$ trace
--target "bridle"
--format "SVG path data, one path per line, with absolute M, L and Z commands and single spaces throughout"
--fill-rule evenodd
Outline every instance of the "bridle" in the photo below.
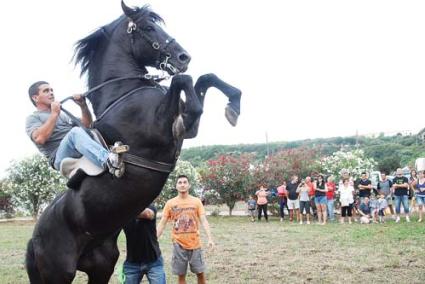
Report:
M 137 28 L 137 24 L 130 18 L 128 18 L 129 22 L 128 23 L 127 32 L 130 36 L 130 39 L 132 48 L 133 56 L 136 54 L 134 50 L 135 40 L 135 35 L 136 33 L 147 42 L 150 44 L 150 45 L 157 53 L 155 64 L 156 67 L 161 70 L 164 71 L 170 70 L 174 75 L 180 72 L 180 70 L 168 62 L 171 57 L 171 53 L 167 52 L 167 48 L 175 39 L 169 36 L 162 44 L 154 40 L 150 37 L 144 32 Z M 161 61 L 161 56 L 165 57 L 163 61 Z

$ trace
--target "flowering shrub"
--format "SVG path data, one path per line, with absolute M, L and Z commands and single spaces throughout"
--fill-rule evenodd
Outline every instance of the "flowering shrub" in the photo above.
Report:
M 250 168 L 252 157 L 250 154 L 243 154 L 239 156 L 227 155 L 221 155 L 215 160 L 208 160 L 208 168 L 201 172 L 201 179 L 207 195 L 208 192 L 213 190 L 219 194 L 222 201 L 224 201 L 229 208 L 229 215 L 231 215 L 236 202 L 237 201 L 246 198 L 247 192 L 247 188 L 250 182 L 251 177 L 250 172 Z
M 254 183 L 252 187 L 256 188 L 261 184 L 265 184 L 269 186 L 280 186 L 284 180 L 289 180 L 292 174 L 297 174 L 301 179 L 317 169 L 319 165 L 317 162 L 318 157 L 318 153 L 315 149 L 305 148 L 297 148 L 295 149 L 291 149 L 283 150 L 269 157 L 262 163 L 258 165 L 253 169 Z
M 11 165 L 7 170 L 8 175 L 5 181 L 5 192 L 11 196 L 11 200 L 14 205 L 30 212 L 34 219 L 37 217 L 43 207 L 49 203 L 58 193 L 66 189 L 66 181 L 60 174 L 49 166 L 47 159 L 43 156 L 37 154 L 18 161 L 12 161 Z
M 348 172 L 355 178 L 359 177 L 362 171 L 368 172 L 372 171 L 376 165 L 376 163 L 373 158 L 366 158 L 363 150 L 355 150 L 349 152 L 339 151 L 334 153 L 330 156 L 322 159 L 321 162 L 322 167 L 325 173 L 331 174 L 338 178 L 340 178 L 343 172 Z

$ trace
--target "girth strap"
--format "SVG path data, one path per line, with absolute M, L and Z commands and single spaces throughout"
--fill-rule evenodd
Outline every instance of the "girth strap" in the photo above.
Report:
M 168 163 L 149 160 L 145 158 L 133 155 L 129 153 L 124 153 L 123 155 L 124 161 L 125 163 L 133 165 L 139 167 L 141 167 L 157 171 L 166 173 L 170 173 L 174 170 L 175 164 L 170 164 Z
M 131 154 L 127 152 L 128 153 L 123 153 L 123 159 L 125 163 L 131 164 L 138 167 L 141 167 L 161 172 L 170 173 L 174 170 L 175 164 L 170 164 L 162 162 L 155 161 L 149 160 L 145 158 L 134 155 Z M 98 129 L 95 128 L 91 130 L 96 133 L 95 134 L 102 145 L 107 149 L 109 149 L 109 148 L 102 135 Z

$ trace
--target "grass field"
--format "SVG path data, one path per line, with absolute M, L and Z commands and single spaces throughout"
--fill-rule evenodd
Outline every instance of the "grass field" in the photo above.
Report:
M 361 225 L 357 224 L 329 224 L 325 226 L 290 224 L 286 221 L 282 223 L 272 217 L 269 223 L 252 223 L 245 217 L 208 217 L 217 246 L 214 251 L 206 252 L 206 257 L 209 270 L 207 276 L 209 283 L 339 283 L 425 283 L 425 223 L 416 223 L 416 217 L 410 223 L 389 221 L 384 224 Z M 0 283 L 28 283 L 23 263 L 26 243 L 32 233 L 33 223 L 29 222 L 0 223 Z M 160 241 L 164 259 L 168 283 L 175 283 L 176 279 L 170 273 L 171 246 L 169 226 Z M 125 239 L 122 234 L 119 239 L 120 255 L 119 265 L 125 256 Z M 74 283 L 87 283 L 85 274 L 78 273 Z M 195 283 L 195 277 L 188 277 L 188 283 Z M 116 275 L 112 276 L 110 283 L 117 283 Z

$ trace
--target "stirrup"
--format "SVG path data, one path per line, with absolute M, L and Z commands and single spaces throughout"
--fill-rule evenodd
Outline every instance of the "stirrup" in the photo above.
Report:
M 123 145 L 123 143 L 119 141 L 118 141 L 114 143 L 114 144 L 110 149 L 110 153 L 117 155 L 117 161 L 118 165 L 113 165 L 109 159 L 108 158 L 107 163 L 109 170 L 109 172 L 114 176 L 118 178 L 122 177 L 124 175 L 125 169 L 125 163 L 124 165 L 122 154 L 128 152 L 129 150 L 129 146 L 127 145 Z
M 124 175 L 125 171 L 125 164 L 123 164 L 125 163 L 121 164 L 119 168 L 116 168 L 109 172 L 115 176 L 115 177 L 120 178 Z
M 120 178 L 124 175 L 125 169 L 125 165 L 122 161 L 118 167 L 113 166 L 110 160 L 108 159 L 106 163 L 107 167 L 109 173 L 118 178 Z
M 110 151 L 113 153 L 117 154 L 121 154 L 129 151 L 129 149 L 130 149 L 128 145 L 123 145 L 122 142 L 117 142 L 111 147 Z

